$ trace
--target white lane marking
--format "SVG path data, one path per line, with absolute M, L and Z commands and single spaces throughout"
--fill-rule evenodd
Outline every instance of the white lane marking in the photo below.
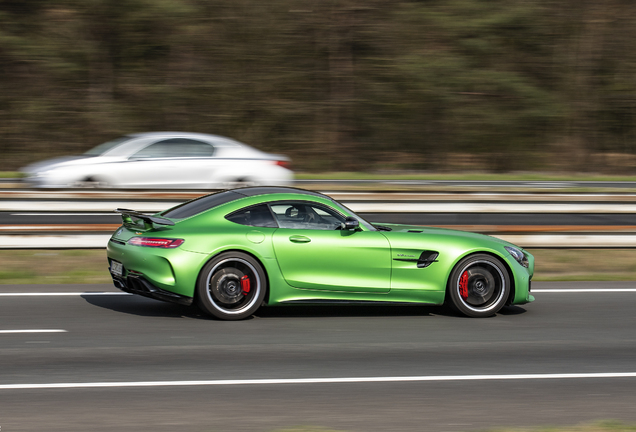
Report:
M 113 210 L 119 207 L 127 208 L 130 204 L 129 200 L 125 202 L 119 201 L 20 201 L 4 200 L 0 202 L 0 211 L 5 211 L 11 213 L 30 213 L 51 212 L 62 213 L 71 212 L 82 213 L 86 212 L 93 213 L 105 213 L 116 214 Z M 169 202 L 159 201 L 136 203 L 137 211 L 148 212 L 155 212 L 162 211 L 186 200 L 186 199 L 179 201 L 177 200 Z
M 213 380 L 181 381 L 149 381 L 127 382 L 101 382 L 67 383 L 19 384 L 8 384 L 0 385 L 0 390 L 15 389 L 81 388 L 137 387 L 184 386 L 220 386 L 253 385 L 307 384 L 350 383 L 406 382 L 433 382 L 456 381 L 523 380 L 568 379 L 607 378 L 636 378 L 636 372 L 629 372 L 625 373 L 582 373 L 560 374 L 523 374 L 501 375 L 461 375 L 439 376 L 408 376 L 386 377 L 356 377 L 322 378 L 276 379 Z
M 94 248 L 105 249 L 111 236 L 110 234 L 93 234 L 65 235 L 60 234 L 56 235 L 0 235 L 0 249 L 77 249 Z
M 33 333 L 66 333 L 67 331 L 68 330 L 58 329 L 19 329 L 17 330 L 0 330 L 0 334 L 12 334 Z
M 89 213 L 72 212 L 60 213 L 36 212 L 30 212 L 10 213 L 11 216 L 121 216 L 113 211 L 111 212 Z
M 512 203 L 494 202 L 420 202 L 394 203 L 382 201 L 370 202 L 359 202 L 343 200 L 343 204 L 358 213 L 480 213 L 573 213 L 590 213 L 594 214 L 603 213 L 636 213 L 636 205 L 632 203 L 617 204 L 613 203 L 543 203 L 521 202 Z
M 10 297 L 33 296 L 90 296 L 113 295 L 134 295 L 129 293 L 123 292 L 24 292 L 20 293 L 0 293 L 0 297 Z
M 597 292 L 601 293 L 610 292 L 636 292 L 636 288 L 606 288 L 608 289 L 598 288 L 599 289 L 593 288 L 588 289 L 586 288 L 576 288 L 572 289 L 532 289 L 531 293 L 578 293 Z
M 37 224 L 35 225 L 4 225 L 0 226 L 3 231 L 43 231 L 45 230 L 56 231 L 60 230 L 60 226 L 65 224 L 55 225 L 51 225 Z M 65 228 L 71 228 L 77 230 L 86 230 L 82 225 L 69 225 Z M 100 231 L 99 229 L 95 229 L 95 231 Z

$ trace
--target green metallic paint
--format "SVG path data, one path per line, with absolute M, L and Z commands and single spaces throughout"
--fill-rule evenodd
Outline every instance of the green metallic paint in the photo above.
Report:
M 371 292 L 388 293 L 390 289 L 391 271 L 390 252 L 388 240 L 378 231 L 356 231 L 337 230 L 329 231 L 315 230 L 285 229 L 279 228 L 273 235 L 274 248 L 279 266 L 284 277 L 288 284 L 297 288 L 339 291 L 348 291 L 358 293 Z M 297 237 L 305 238 L 302 242 L 298 242 Z
M 451 230 L 391 224 L 384 224 L 393 231 L 372 231 L 363 223 L 358 231 L 331 231 L 273 228 L 247 226 L 228 221 L 225 216 L 233 212 L 255 204 L 280 201 L 306 201 L 320 203 L 336 210 L 344 216 L 357 216 L 350 211 L 327 198 L 296 193 L 280 193 L 269 195 L 259 195 L 235 200 L 186 219 L 172 219 L 176 225 L 152 227 L 147 230 L 122 227 L 112 237 L 124 242 L 135 236 L 181 238 L 186 241 L 177 249 L 162 249 L 109 242 L 107 250 L 109 260 L 122 261 L 127 272 L 132 270 L 142 273 L 153 284 L 163 289 L 194 298 L 197 277 L 206 263 L 222 252 L 238 251 L 250 254 L 262 265 L 267 276 L 269 289 L 266 304 L 271 305 L 294 301 L 319 300 L 377 301 L 442 304 L 445 299 L 447 281 L 454 267 L 462 258 L 475 253 L 487 253 L 499 258 L 509 268 L 514 290 L 511 304 L 523 304 L 535 299 L 527 292 L 534 269 L 534 258 L 528 252 L 529 268 L 524 268 L 503 248 L 511 243 L 488 236 Z M 438 251 L 437 261 L 424 268 L 418 268 L 416 263 L 396 260 L 400 258 L 418 258 L 423 250 Z

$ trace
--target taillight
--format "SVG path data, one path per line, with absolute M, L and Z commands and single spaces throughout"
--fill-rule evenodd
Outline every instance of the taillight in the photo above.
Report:
M 291 169 L 291 165 L 289 161 L 280 160 L 276 160 L 275 162 L 274 160 L 274 164 L 282 167 L 287 169 Z
M 155 238 L 149 237 L 132 237 L 128 242 L 128 244 L 138 246 L 152 247 L 165 248 L 176 248 L 184 243 L 184 239 Z

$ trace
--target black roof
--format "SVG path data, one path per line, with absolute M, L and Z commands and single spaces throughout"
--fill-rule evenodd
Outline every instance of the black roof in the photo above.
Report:
M 249 197 L 260 195 L 278 193 L 292 193 L 316 196 L 331 199 L 325 195 L 320 193 L 297 188 L 285 187 L 266 186 L 264 187 L 249 187 L 236 189 L 232 189 L 233 192 Z
M 176 206 L 161 213 L 165 217 L 178 219 L 190 217 L 212 208 L 241 198 L 276 193 L 293 193 L 314 196 L 331 199 L 327 196 L 319 193 L 296 188 L 284 187 L 249 187 L 237 189 L 227 190 L 203 196 Z

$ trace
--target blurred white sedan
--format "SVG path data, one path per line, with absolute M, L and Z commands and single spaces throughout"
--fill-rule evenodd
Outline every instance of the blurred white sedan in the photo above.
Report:
M 76 187 L 183 188 L 224 188 L 248 185 L 288 185 L 294 177 L 287 157 L 262 152 L 249 146 L 225 137 L 205 134 L 172 132 L 153 132 L 128 135 L 102 144 L 80 156 L 52 159 L 28 165 L 20 170 L 28 175 L 27 181 L 35 186 L 53 188 Z

